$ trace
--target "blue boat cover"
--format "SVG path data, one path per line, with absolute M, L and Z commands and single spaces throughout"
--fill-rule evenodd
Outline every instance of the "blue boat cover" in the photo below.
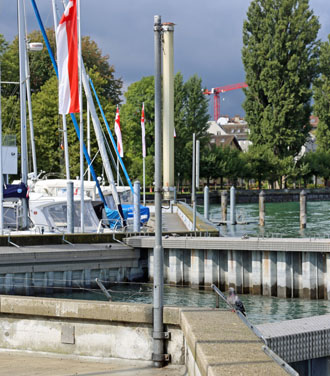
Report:
M 3 196 L 3 198 L 28 198 L 28 192 L 27 188 L 24 183 L 19 183 L 21 184 L 10 184 L 12 185 L 6 184 L 4 185 Z
M 107 207 L 105 207 L 105 211 L 109 222 L 110 229 L 119 228 L 122 226 L 121 222 L 121 218 L 117 210 L 114 210 Z M 149 220 L 150 216 L 150 211 L 148 207 L 143 207 L 145 206 L 140 205 L 140 219 L 141 223 L 145 223 Z M 122 205 L 123 214 L 125 219 L 129 219 L 134 217 L 134 206 L 125 204 L 126 205 Z

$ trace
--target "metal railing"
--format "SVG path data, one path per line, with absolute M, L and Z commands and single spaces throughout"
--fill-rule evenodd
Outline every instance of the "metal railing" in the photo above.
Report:
M 267 341 L 265 337 L 261 333 L 247 318 L 228 301 L 223 293 L 212 283 L 211 288 L 216 292 L 216 308 L 219 308 L 219 297 L 225 302 L 230 309 L 234 311 L 244 324 L 260 339 L 264 342 L 262 349 L 265 353 L 267 355 L 286 371 L 289 375 L 294 376 L 299 376 L 299 374 L 287 363 L 270 349 L 267 345 Z

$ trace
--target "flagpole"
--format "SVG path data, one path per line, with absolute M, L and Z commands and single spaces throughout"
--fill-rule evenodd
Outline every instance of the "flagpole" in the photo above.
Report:
M 62 113 L 62 123 L 63 131 L 64 151 L 65 164 L 66 174 L 66 179 L 70 181 L 70 173 L 69 156 L 68 141 L 67 130 L 66 115 Z M 54 23 L 55 39 L 56 44 L 57 44 L 56 37 L 56 30 L 58 25 L 56 9 L 56 5 L 55 0 L 52 0 L 53 18 Z
M 82 60 L 81 37 L 81 4 L 80 0 L 77 0 L 77 14 L 78 36 L 78 61 L 79 83 L 79 98 L 80 120 L 80 184 L 80 188 L 81 200 L 80 204 L 81 208 L 81 232 L 84 233 L 84 170 L 83 147 L 83 109 L 82 86 Z
M 145 157 L 143 157 L 143 203 L 144 207 L 146 205 L 146 201 L 145 186 Z
M 90 135 L 90 114 L 89 103 L 87 99 L 87 144 L 88 154 L 91 155 Z M 88 164 L 88 181 L 92 180 L 91 179 L 91 176 L 90 167 Z M 89 77 L 87 77 L 88 79 L 89 81 Z
M 117 156 L 117 187 L 119 187 L 119 159 Z

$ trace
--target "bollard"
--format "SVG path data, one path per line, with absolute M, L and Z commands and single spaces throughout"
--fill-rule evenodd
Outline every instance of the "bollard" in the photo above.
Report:
M 140 183 L 139 181 L 135 181 L 134 184 L 134 203 L 133 222 L 133 231 L 136 232 L 140 232 Z
M 230 224 L 235 225 L 236 225 L 236 208 L 235 195 L 235 191 L 236 191 L 234 186 L 232 186 L 230 190 Z
M 73 183 L 74 182 L 71 181 L 67 182 L 67 232 L 70 233 L 74 233 L 74 194 Z
M 265 226 L 265 192 L 262 190 L 259 194 L 259 226 Z
M 208 186 L 205 186 L 204 189 L 204 218 L 209 219 L 209 190 Z
M 307 195 L 304 189 L 300 194 L 300 228 L 302 229 L 306 228 L 307 218 L 307 209 L 306 211 L 307 203 Z
M 221 205 L 222 221 L 225 222 L 227 221 L 227 209 L 228 195 L 227 191 L 222 191 L 221 194 Z

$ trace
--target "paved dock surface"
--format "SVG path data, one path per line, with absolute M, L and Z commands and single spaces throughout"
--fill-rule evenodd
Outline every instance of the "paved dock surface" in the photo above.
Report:
M 50 356 L 46 356 L 20 352 L 14 352 L 0 351 L 0 376 L 6 376 L 10 375 L 17 376 L 109 376 L 145 376 L 153 375 L 156 376 L 182 376 L 186 374 L 186 366 L 170 366 L 160 369 L 153 368 L 150 364 L 150 362 L 121 360 L 116 359 L 106 362 L 101 362 L 97 360 L 77 359 Z

